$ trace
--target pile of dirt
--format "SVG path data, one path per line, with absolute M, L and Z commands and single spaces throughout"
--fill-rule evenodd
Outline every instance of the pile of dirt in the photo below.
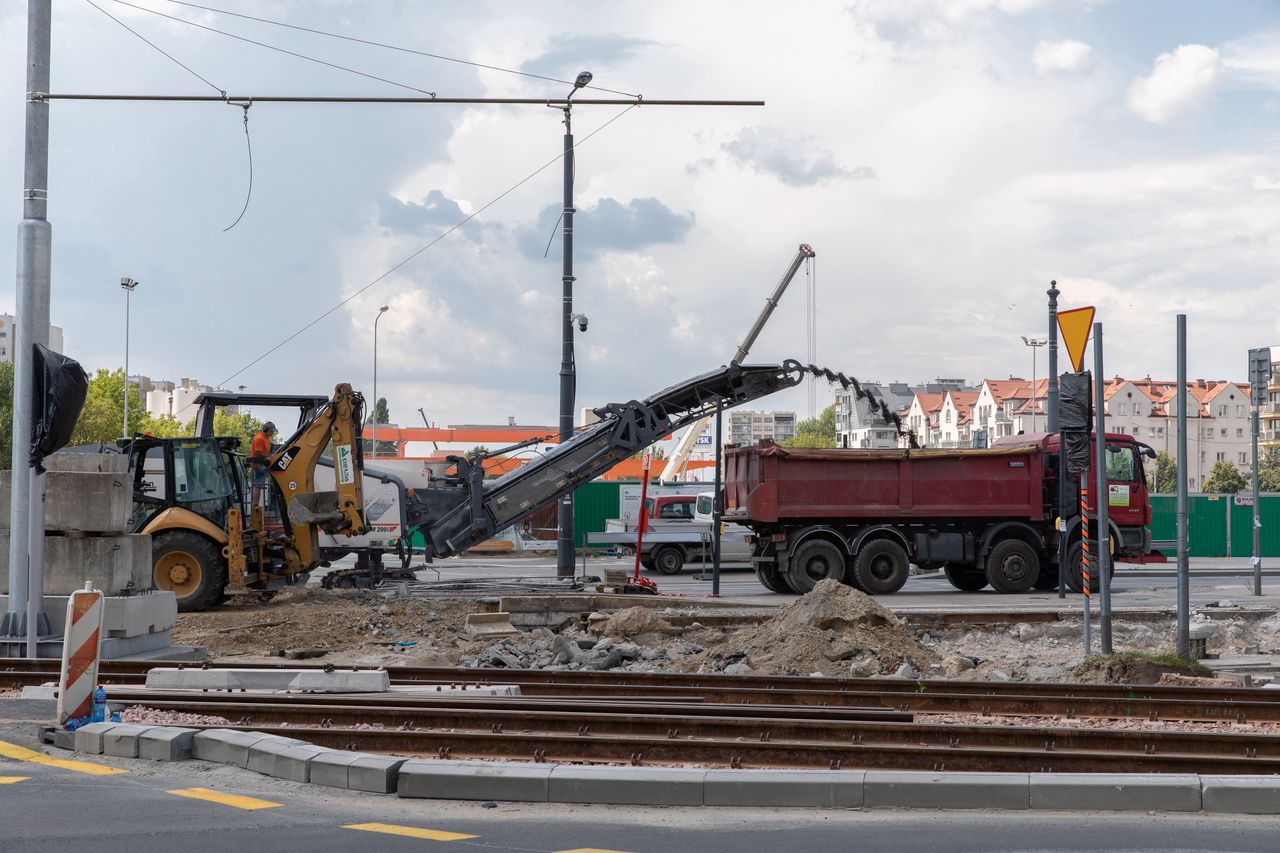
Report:
M 1190 676 L 1173 673 L 1163 673 L 1155 683 L 1158 685 L 1179 686 L 1238 687 L 1242 684 L 1232 680 L 1209 677 L 1202 677 Z
M 1076 681 L 1087 683 L 1142 684 L 1153 685 L 1159 683 L 1166 674 L 1173 674 L 1203 678 L 1211 675 L 1211 671 L 1201 663 L 1183 661 L 1172 655 L 1157 656 L 1140 653 L 1124 652 L 1105 657 L 1090 658 L 1074 668 L 1071 673 Z
M 677 629 L 653 609 L 641 606 L 635 606 L 610 614 L 607 618 L 592 625 L 591 631 L 602 636 L 623 639 L 656 634 L 660 635 L 677 633 Z
M 242 597 L 204 613 L 180 613 L 173 634 L 174 643 L 206 646 L 213 658 L 263 659 L 281 657 L 349 663 L 377 663 L 452 664 L 472 646 L 463 625 L 468 614 L 486 608 L 476 601 L 434 601 L 423 598 L 388 598 L 372 592 L 292 589 L 265 603 Z
M 155 725 L 179 726 L 194 725 L 231 725 L 231 720 L 221 716 L 199 714 L 157 709 L 144 706 L 129 706 L 120 712 L 120 720 L 125 723 L 147 723 Z
M 675 661 L 675 668 L 687 671 L 722 671 L 731 666 L 730 673 L 753 671 L 772 674 L 877 675 L 901 673 L 905 676 L 930 674 L 940 663 L 936 654 L 919 642 L 914 631 L 866 594 L 831 579 L 821 581 L 813 590 L 765 622 L 730 633 L 708 645 L 703 652 Z

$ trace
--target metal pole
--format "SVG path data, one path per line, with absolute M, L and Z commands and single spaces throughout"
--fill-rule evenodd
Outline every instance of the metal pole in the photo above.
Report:
M 1082 587 L 1084 656 L 1087 660 L 1091 653 L 1091 614 L 1090 610 L 1091 588 L 1091 553 L 1088 516 L 1088 498 L 1089 492 L 1088 479 L 1084 472 L 1081 472 L 1079 489 L 1081 522 L 1081 583 Z
M 574 343 L 572 329 L 573 297 L 573 217 L 574 142 L 571 127 L 571 105 L 564 106 L 563 169 L 562 308 L 562 357 L 560 375 L 559 438 L 562 445 L 572 438 L 576 380 L 574 357 Z M 573 492 L 562 497 L 558 507 L 557 578 L 573 578 L 574 565 Z
M 377 341 L 378 323 L 383 315 L 387 312 L 389 306 L 382 306 L 375 319 L 373 341 L 373 411 L 372 440 L 370 458 L 376 458 L 377 448 L 378 408 L 377 379 Z
M 1252 418 L 1252 486 L 1253 510 L 1252 514 L 1253 532 L 1252 542 L 1253 546 L 1252 564 L 1253 572 L 1253 595 L 1262 596 L 1262 566 L 1261 543 L 1259 457 L 1258 451 L 1260 399 L 1254 394 Z
M 123 437 L 127 440 L 129 435 L 129 338 L 130 300 L 133 287 L 122 280 L 122 285 L 126 293 L 126 312 L 124 358 L 124 383 L 123 406 Z
M 712 553 L 713 566 L 712 579 L 712 596 L 720 596 L 721 551 L 721 530 L 723 506 L 722 495 L 722 457 L 722 421 L 723 405 L 716 408 L 715 467 L 713 500 Z
M 1059 446 L 1058 453 L 1058 482 L 1057 521 L 1059 534 L 1058 543 L 1058 597 L 1063 600 L 1066 596 L 1066 543 L 1064 538 L 1066 511 L 1066 466 L 1065 445 L 1060 427 L 1060 393 L 1058 383 L 1058 343 L 1057 310 L 1059 292 L 1055 280 L 1051 280 L 1048 296 L 1049 329 L 1047 393 L 1047 433 L 1058 433 Z
M 1177 618 L 1176 639 L 1178 656 L 1190 661 L 1188 528 L 1189 514 L 1187 478 L 1187 401 L 1186 356 L 1186 314 L 1179 314 L 1176 319 L 1177 425 L 1176 511 L 1177 515 Z
M 1094 362 L 1095 454 L 1094 466 L 1096 489 L 1095 493 L 1097 544 L 1096 574 L 1098 578 L 1100 591 L 1100 649 L 1103 655 L 1112 654 L 1112 631 L 1110 593 L 1109 589 L 1111 576 L 1109 513 L 1109 492 L 1106 459 L 1105 405 L 1103 351 L 1103 327 L 1101 323 L 1093 323 Z
M 1032 344 L 1033 358 L 1032 402 L 1031 409 L 1031 432 L 1035 433 L 1036 419 L 1036 407 L 1037 397 L 1036 393 L 1037 383 L 1037 347 Z
M 48 92 L 50 76 L 52 0 L 28 0 L 27 31 L 28 54 L 26 86 L 23 215 L 17 234 L 16 325 L 14 332 L 14 394 L 12 427 L 10 549 L 9 554 L 9 593 L 4 621 L 0 625 L 0 635 L 18 639 L 28 634 L 25 615 L 28 598 L 33 594 L 42 608 L 43 588 L 30 590 L 29 553 L 32 508 L 31 477 L 21 474 L 30 467 L 29 447 L 34 417 L 34 343 L 47 343 L 51 270 L 51 226 L 47 219 L 49 124 L 47 103 L 32 96 L 35 92 Z

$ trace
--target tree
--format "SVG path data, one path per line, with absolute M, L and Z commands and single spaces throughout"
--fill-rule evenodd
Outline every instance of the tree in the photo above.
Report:
M 835 404 L 824 409 L 816 418 L 808 419 L 799 422 L 794 438 L 781 442 L 781 446 L 803 448 L 835 448 L 837 444 L 835 421 Z
M 630 458 L 636 460 L 642 460 L 646 451 L 650 452 L 651 463 L 666 459 L 666 452 L 665 448 L 656 445 L 634 454 Z
M 1244 490 L 1248 485 L 1248 481 L 1232 463 L 1224 460 L 1216 462 L 1203 485 L 1202 491 L 1206 493 L 1229 494 L 1234 494 Z
M 125 378 L 123 369 L 110 370 L 100 369 L 89 380 L 85 402 L 71 439 L 71 445 L 98 444 L 114 445 L 117 439 L 122 437 L 124 428 L 123 405 Z M 150 429 L 152 419 L 143 406 L 137 393 L 128 395 L 130 433 L 144 433 Z
M 1151 473 L 1152 482 L 1148 485 L 1155 493 L 1168 494 L 1176 492 L 1177 464 L 1167 452 L 1159 451 L 1156 457 L 1154 469 Z
M 382 425 L 390 423 L 389 407 L 385 397 L 379 397 L 375 403 L 372 414 L 369 418 L 369 425 Z M 380 435 L 377 442 L 377 455 L 395 455 L 399 452 L 395 440 L 384 440 Z M 373 439 L 364 439 L 364 452 L 370 455 L 373 451 Z
M 1259 461 L 1259 486 L 1261 492 L 1280 492 L 1280 448 L 1273 447 L 1267 450 L 1265 454 L 1260 454 Z
M 219 437 L 235 436 L 241 439 L 240 449 L 247 453 L 251 445 L 252 439 L 261 429 L 264 422 L 248 411 L 233 414 L 224 408 L 220 408 L 215 411 L 214 422 L 214 434 Z M 194 420 L 187 427 L 188 431 L 181 434 L 190 435 L 194 434 Z
M 14 367 L 12 362 L 0 363 L 0 470 L 6 470 L 10 469 L 12 451 L 13 382 L 14 378 Z

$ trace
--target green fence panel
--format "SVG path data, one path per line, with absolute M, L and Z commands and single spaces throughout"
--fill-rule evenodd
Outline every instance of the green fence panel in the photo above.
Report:
M 574 492 L 574 521 L 575 547 L 585 547 L 587 532 L 604 532 L 607 519 L 620 518 L 620 498 L 622 485 L 634 485 L 640 481 L 594 481 L 586 484 Z
M 1233 495 L 1189 495 L 1189 554 L 1193 557 L 1223 557 L 1228 555 L 1228 512 L 1230 520 L 1230 557 L 1252 557 L 1252 507 L 1236 505 Z M 1280 558 L 1280 494 L 1263 494 L 1260 500 L 1261 542 L 1263 558 Z M 1176 497 L 1172 495 L 1151 495 L 1153 517 L 1150 529 L 1153 540 L 1175 540 L 1177 535 L 1176 512 Z M 1170 557 L 1177 556 L 1173 548 L 1164 552 Z
M 1150 495 L 1150 502 L 1152 509 L 1152 520 L 1149 526 L 1152 539 L 1159 541 L 1174 541 L 1177 537 L 1176 496 L 1172 495 Z

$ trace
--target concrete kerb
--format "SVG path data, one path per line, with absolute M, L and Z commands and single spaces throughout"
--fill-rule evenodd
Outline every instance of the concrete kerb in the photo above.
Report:
M 1222 776 L 1183 774 L 970 773 L 911 771 L 868 771 L 734 770 L 413 759 L 328 749 L 278 735 L 223 729 L 195 730 L 177 727 L 101 723 L 82 726 L 67 740 L 77 752 L 168 760 L 195 758 L 238 766 L 283 779 L 357 791 L 397 794 L 406 798 L 679 806 L 718 806 L 836 808 L 996 809 L 1007 810 L 1206 812 L 1225 814 L 1280 814 L 1280 776 Z

